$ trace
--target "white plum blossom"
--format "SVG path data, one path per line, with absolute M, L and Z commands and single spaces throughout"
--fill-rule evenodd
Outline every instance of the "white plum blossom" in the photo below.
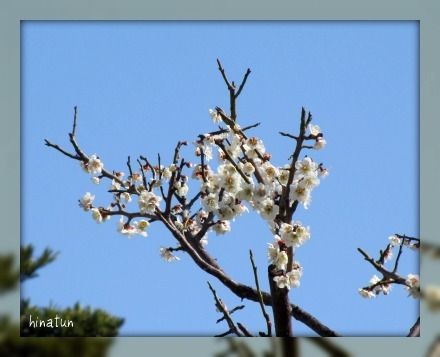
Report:
M 278 177 L 279 173 L 278 168 L 277 168 L 274 166 L 268 161 L 267 161 L 261 166 L 260 171 L 260 172 L 265 182 L 270 182 L 274 180 Z
M 206 145 L 202 143 L 198 142 L 195 143 L 196 146 L 195 153 L 197 157 L 200 157 L 202 155 L 202 151 L 204 156 L 204 161 L 208 161 L 212 160 L 213 156 L 212 152 L 212 148 L 211 144 Z
M 92 217 L 97 223 L 101 223 L 103 222 L 103 218 L 99 209 L 97 208 L 93 208 L 91 209 Z
M 216 213 L 221 220 L 230 220 L 234 219 L 236 214 L 233 209 L 229 206 L 223 206 L 219 208 Z
M 140 235 L 146 237 L 147 237 L 147 232 L 145 231 L 148 226 L 149 226 L 149 222 L 145 220 L 142 220 L 138 222 L 134 222 L 131 224 L 124 223 L 124 219 L 121 215 L 120 221 L 118 225 L 118 232 L 129 237 L 129 238 L 134 235 Z
M 266 197 L 270 195 L 271 192 L 268 190 L 267 186 L 261 183 L 255 186 L 254 185 L 254 190 L 253 195 L 254 201 L 258 202 L 265 199 Z
M 221 179 L 221 185 L 227 192 L 236 193 L 241 189 L 241 183 L 242 179 L 238 173 L 233 173 L 231 174 L 223 175 Z
M 376 294 L 382 292 L 386 295 L 390 292 L 391 288 L 391 285 L 389 284 L 380 284 L 376 286 L 371 290 Z M 381 280 L 377 275 L 373 275 L 373 276 L 370 280 L 370 286 L 372 287 L 374 285 L 378 284 Z
M 295 201 L 295 200 L 303 204 L 305 209 L 307 209 L 311 201 L 311 196 L 310 189 L 307 188 L 297 181 L 294 181 L 290 187 L 290 199 L 291 201 Z
M 202 210 L 198 212 L 196 216 L 196 220 L 197 224 L 201 225 L 201 224 L 205 222 L 205 221 L 208 217 L 208 212 L 204 210 Z
M 229 145 L 225 145 L 225 148 L 228 153 L 231 157 L 235 159 L 236 158 L 242 153 L 241 148 L 242 141 L 241 137 L 237 135 L 233 135 L 232 139 L 230 140 L 231 144 Z
M 121 185 L 117 180 L 113 179 L 111 185 L 110 190 L 120 190 L 121 186 Z
M 300 179 L 300 180 L 298 183 L 298 185 L 300 185 L 307 189 L 311 190 L 320 184 L 320 180 L 317 177 L 317 173 L 316 175 L 312 175 L 306 176 Z
M 323 178 L 327 177 L 329 173 L 328 169 L 324 168 L 322 165 L 318 166 L 318 171 L 317 169 L 318 177 Z
M 208 244 L 208 238 L 206 234 L 205 236 L 204 236 L 200 239 L 200 243 L 203 248 L 205 248 Z
M 217 170 L 220 175 L 229 175 L 236 174 L 237 172 L 236 168 L 231 164 L 229 162 L 225 164 L 223 164 L 218 166 L 218 170 Z
M 231 230 L 230 223 L 228 220 L 221 220 L 217 222 L 212 228 L 216 234 L 217 235 L 222 235 L 230 231 Z
M 122 194 L 120 195 L 123 200 L 127 203 L 131 202 L 132 201 L 132 197 L 131 197 L 130 193 L 126 192 L 122 192 L 124 193 L 120 193 Z
M 104 166 L 100 159 L 98 158 L 96 154 L 94 154 L 89 157 L 89 161 L 86 163 L 84 163 L 82 162 L 85 167 L 89 173 L 95 174 L 99 174 L 101 173 Z
M 378 283 L 381 280 L 375 273 L 372 278 L 370 280 L 370 284 L 373 285 Z
M 236 214 L 236 215 L 240 215 L 244 213 L 245 212 L 249 212 L 249 210 L 244 204 L 240 203 L 233 206 L 233 209 Z
M 255 168 L 252 164 L 251 162 L 247 162 L 241 165 L 242 172 L 243 171 L 246 175 L 250 176 L 255 172 Z
M 392 259 L 393 255 L 393 253 L 391 249 L 386 249 L 388 250 L 385 250 L 384 254 L 383 258 L 384 256 L 384 261 L 387 262 L 385 261 L 390 261 Z
M 257 158 L 258 154 L 263 155 L 265 152 L 265 148 L 263 142 L 259 139 L 255 137 L 254 137 L 247 139 L 246 144 L 244 145 L 246 156 L 252 159 Z
M 131 182 L 133 183 L 138 182 L 142 182 L 142 175 L 138 172 L 133 172 L 133 174 L 131 176 Z
M 163 259 L 167 262 L 171 262 L 180 260 L 180 258 L 174 255 L 170 249 L 169 248 L 161 247 L 160 250 L 160 254 Z
M 189 188 L 187 184 L 182 182 L 176 182 L 174 186 L 176 190 L 176 194 L 180 197 L 185 197 L 187 194 L 189 190 Z
M 88 211 L 92 208 L 92 204 L 95 198 L 95 195 L 93 195 L 89 192 L 87 192 L 80 200 L 80 207 L 82 207 L 84 211 Z
M 302 245 L 306 240 L 310 239 L 310 234 L 309 227 L 302 226 L 301 222 L 295 222 L 293 225 L 285 223 L 282 223 L 279 231 L 281 239 L 285 242 L 286 246 L 290 247 L 291 246 L 298 247 Z
M 357 290 L 361 296 L 365 298 L 371 299 L 376 297 L 376 295 L 373 291 L 361 288 Z
M 167 180 L 169 180 L 171 178 L 172 174 L 172 172 L 170 168 L 169 167 L 165 167 L 161 172 L 162 179 Z
M 292 287 L 296 288 L 300 286 L 300 279 L 302 275 L 302 268 L 298 262 L 294 262 L 292 265 L 292 269 L 291 271 L 286 273 L 286 276 L 289 280 L 289 285 L 288 290 Z
M 221 122 L 222 121 L 221 117 L 218 113 L 217 110 L 209 109 L 209 114 L 211 117 L 214 123 L 216 123 L 216 124 Z
M 279 212 L 279 206 L 275 204 L 273 200 L 271 198 L 267 198 L 265 199 L 259 203 L 258 208 L 260 213 L 262 217 L 269 221 L 271 221 L 275 219 Z
M 319 150 L 323 149 L 326 145 L 326 140 L 322 137 L 317 137 L 315 142 L 314 146 L 313 146 L 315 150 Z
M 290 167 L 289 165 L 285 165 L 284 167 L 279 169 L 279 174 L 278 179 L 281 185 L 285 186 L 286 185 L 287 185 L 290 172 Z
M 396 246 L 401 244 L 401 239 L 395 235 L 393 235 L 389 237 L 390 243 L 392 246 Z
M 273 243 L 268 243 L 268 260 L 278 268 L 276 269 L 280 269 L 284 270 L 286 268 L 288 261 L 288 257 L 286 252 L 281 250 L 280 251 L 279 245 L 277 240 Z
M 420 282 L 419 275 L 413 274 L 409 273 L 411 274 L 408 274 L 406 279 L 405 282 L 407 284 L 406 288 L 408 291 L 410 296 L 416 298 L 420 297 Z
M 308 127 L 310 134 L 316 136 L 320 134 L 321 132 L 322 134 L 322 132 L 319 126 L 317 125 L 309 124 L 309 127 Z
M 276 282 L 278 288 L 283 289 L 283 288 L 287 288 L 290 289 L 290 280 L 287 276 L 283 275 L 279 275 L 281 276 L 276 276 L 272 279 Z
M 95 176 L 93 176 L 92 178 L 91 176 L 91 180 L 94 184 L 98 185 L 100 182 L 100 178 Z
M 252 183 L 248 184 L 244 183 L 241 187 L 241 189 L 237 194 L 236 196 L 238 199 L 248 201 L 248 202 L 252 200 L 254 192 L 254 186 Z
M 138 230 L 143 231 L 144 231 L 149 227 L 150 223 L 148 221 L 144 220 L 140 220 L 140 221 L 134 223 L 135 226 Z
M 316 175 L 317 165 L 310 157 L 305 157 L 302 161 L 298 161 L 295 163 L 296 173 L 296 174 L 299 178 L 307 176 Z
M 158 196 L 151 192 L 145 190 L 139 195 L 138 202 L 141 214 L 150 213 L 154 213 L 157 206 L 159 208 L 159 204 L 162 198 Z
M 282 289 L 286 287 L 289 291 L 292 287 L 296 288 L 300 286 L 300 279 L 302 275 L 302 269 L 296 261 L 293 265 L 294 267 L 291 271 L 284 274 L 283 275 L 274 277 L 273 279 L 276 283 L 278 288 Z
M 217 210 L 219 206 L 218 205 L 218 196 L 214 193 L 210 193 L 203 198 L 201 203 L 205 211 L 210 212 Z

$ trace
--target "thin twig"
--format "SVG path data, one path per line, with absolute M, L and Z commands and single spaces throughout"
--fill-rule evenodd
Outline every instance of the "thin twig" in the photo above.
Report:
M 240 85 L 238 90 L 235 95 L 235 99 L 236 97 L 237 99 L 241 92 L 244 87 L 248 77 L 249 76 L 251 72 L 250 68 L 248 68 L 245 74 L 241 84 Z
M 415 323 L 411 328 L 407 337 L 420 337 L 420 316 Z
M 256 284 L 257 293 L 258 293 L 260 307 L 262 311 L 262 313 L 265 319 L 267 328 L 267 336 L 271 337 L 272 335 L 272 324 L 270 320 L 270 318 L 265 308 L 261 292 L 258 278 L 257 269 L 253 257 L 252 249 L 249 252 L 254 275 L 254 279 Z
M 209 282 L 207 282 L 210 289 L 214 297 L 216 304 L 216 306 L 223 314 L 231 332 L 232 332 L 238 336 L 243 336 L 243 335 L 239 330 L 231 318 L 229 313 L 222 302 L 218 297 L 216 292 Z
M 400 245 L 399 248 L 398 254 L 395 261 L 395 265 L 393 271 L 393 273 L 396 273 L 398 269 L 399 260 L 400 260 L 403 249 L 403 245 L 404 241 L 402 240 Z
M 360 248 L 356 249 L 363 255 L 365 260 L 369 262 L 370 264 L 386 278 L 393 279 L 396 283 L 404 285 L 406 285 L 406 279 L 402 278 L 401 276 L 394 272 L 391 272 L 386 269 L 372 258 L 364 251 Z
M 298 140 L 298 137 L 288 133 L 284 132 L 279 132 L 280 135 L 291 138 L 297 140 Z
M 74 137 L 76 132 L 77 118 L 77 106 L 74 106 L 74 116 L 72 132 L 71 132 Z
M 237 322 L 237 326 L 241 332 L 242 332 L 245 337 L 253 337 L 253 336 L 245 326 L 239 322 Z

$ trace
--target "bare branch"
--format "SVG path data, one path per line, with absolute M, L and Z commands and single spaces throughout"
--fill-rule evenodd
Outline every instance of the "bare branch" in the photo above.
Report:
M 231 84 L 227 78 L 224 68 L 223 68 L 219 59 L 217 59 L 218 69 L 220 72 L 224 81 L 227 86 L 228 90 L 232 90 L 233 89 Z
M 223 313 L 224 318 L 226 321 L 229 327 L 229 331 L 230 331 L 238 336 L 243 336 L 243 335 L 239 330 L 233 321 L 227 309 L 224 304 L 218 297 L 216 292 L 213 288 L 209 282 L 207 282 L 210 289 L 214 297 L 216 304 L 217 309 L 221 312 Z
M 127 159 L 127 163 L 126 163 L 128 168 L 130 177 L 132 177 L 133 174 L 131 164 L 131 160 L 130 156 L 129 155 Z
M 237 322 L 237 326 L 241 332 L 242 332 L 245 337 L 253 337 L 253 336 L 247 329 L 244 325 L 239 322 Z
M 291 138 L 297 140 L 298 140 L 298 137 L 288 133 L 284 132 L 279 132 L 280 135 Z
M 411 328 L 407 337 L 420 337 L 420 316 L 415 323 Z
M 44 139 L 45 143 L 46 146 L 51 147 L 55 149 L 65 155 L 73 159 L 81 161 L 81 158 L 77 155 L 72 154 L 61 148 L 59 145 L 51 143 L 51 142 L 46 139 Z
M 252 251 L 251 249 L 249 252 L 255 280 L 257 292 L 258 294 L 260 307 L 262 311 L 262 313 L 265 319 L 267 328 L 267 336 L 272 336 L 272 324 L 269 316 L 265 309 L 265 308 L 261 292 L 258 279 L 257 268 L 254 261 Z
M 391 272 L 384 268 L 382 264 L 380 264 L 377 262 L 372 258 L 364 251 L 360 248 L 356 249 L 363 255 L 365 260 L 369 262 L 372 266 L 386 278 L 391 279 L 393 279 L 395 283 L 406 285 L 405 279 L 401 277 L 401 276 L 394 272 Z
M 139 165 L 142 177 L 143 185 L 146 190 L 148 189 L 148 188 L 145 172 L 142 164 L 139 159 L 137 159 L 138 165 Z M 151 185 L 150 187 L 150 192 L 151 190 Z
M 74 137 L 76 132 L 77 118 L 77 106 L 74 106 L 74 114 L 73 125 L 72 132 L 71 132 Z
M 235 95 L 235 99 L 236 97 L 237 99 L 241 92 L 244 87 L 248 77 L 249 76 L 251 72 L 250 68 L 248 68 L 241 83 L 237 92 Z
M 245 308 L 245 305 L 241 305 L 237 306 L 230 310 L 229 312 L 231 315 L 235 312 L 239 310 L 241 310 Z M 225 319 L 224 315 L 223 317 L 217 320 L 216 323 L 218 323 L 224 320 Z
M 393 273 L 396 273 L 398 269 L 399 260 L 400 260 L 403 248 L 404 240 L 402 240 L 400 245 L 399 248 L 398 254 L 395 261 L 395 265 L 393 271 Z
M 221 269 L 216 260 L 211 257 L 201 246 L 195 247 L 189 243 L 186 239 L 166 218 L 159 210 L 156 213 L 160 219 L 182 246 L 186 252 L 190 255 L 193 260 L 202 270 L 215 277 L 225 285 L 232 292 L 240 298 L 258 302 L 259 298 L 258 292 L 254 289 L 243 284 L 239 283 L 232 279 Z M 291 304 L 291 313 L 294 318 L 308 326 L 320 336 L 329 337 L 335 337 L 340 335 L 322 323 L 313 316 L 296 305 Z M 270 294 L 266 292 L 261 292 L 265 306 L 266 305 L 272 306 L 272 298 Z

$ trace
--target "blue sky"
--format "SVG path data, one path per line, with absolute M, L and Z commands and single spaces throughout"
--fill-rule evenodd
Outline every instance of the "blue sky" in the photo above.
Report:
M 104 187 L 95 187 L 77 163 L 44 146 L 44 137 L 69 148 L 67 134 L 72 124 L 73 106 L 79 106 L 77 138 L 86 154 L 98 153 L 107 168 L 125 171 L 126 156 L 147 155 L 153 159 L 160 152 L 163 162 L 169 162 L 176 142 L 182 140 L 193 141 L 199 133 L 215 130 L 207 111 L 216 106 L 228 108 L 227 92 L 216 66 L 216 57 L 220 58 L 230 77 L 238 82 L 248 66 L 253 71 L 238 102 L 238 120 L 242 126 L 262 122 L 252 133 L 262 138 L 276 165 L 285 164 L 292 151 L 293 141 L 279 136 L 278 131 L 296 132 L 302 105 L 313 113 L 315 123 L 322 128 L 328 143 L 325 150 L 309 153 L 315 161 L 324 162 L 331 174 L 314 190 L 309 210 L 299 208 L 294 216 L 311 228 L 312 238 L 295 253 L 304 268 L 301 287 L 290 292 L 291 300 L 339 333 L 346 335 L 405 335 L 418 316 L 418 303 L 397 285 L 390 295 L 369 301 L 358 296 L 357 289 L 365 285 L 375 272 L 355 249 L 360 246 L 375 257 L 393 232 L 418 236 L 418 110 L 418 26 L 416 22 L 24 22 L 22 26 L 22 242 L 34 244 L 39 252 L 48 246 L 61 253 L 56 262 L 41 271 L 40 277 L 23 285 L 23 295 L 39 305 L 69 306 L 76 302 L 102 308 L 127 319 L 120 333 L 124 335 L 214 335 L 225 331 L 227 326 L 214 324 L 218 317 L 206 281 L 210 281 L 229 307 L 242 303 L 216 280 L 198 269 L 188 256 L 182 255 L 179 262 L 167 264 L 159 257 L 159 247 L 174 244 L 166 229 L 154 224 L 150 228 L 148 238 L 127 239 L 116 232 L 117 217 L 100 226 L 78 207 L 77 200 L 87 191 L 95 193 L 97 203 L 105 205 L 111 200 Z M 254 212 L 235 220 L 230 234 L 223 236 L 210 235 L 208 248 L 232 278 L 254 285 L 248 250 L 252 249 L 261 275 L 260 282 L 266 291 L 266 248 L 272 237 L 264 222 Z M 257 304 L 245 301 L 246 307 L 233 316 L 254 331 L 264 330 L 265 323 Z M 401 275 L 418 271 L 417 253 L 406 251 L 400 266 Z M 298 322 L 293 323 L 297 335 L 314 335 L 310 329 Z M 193 150 L 189 147 L 182 152 L 190 158 Z

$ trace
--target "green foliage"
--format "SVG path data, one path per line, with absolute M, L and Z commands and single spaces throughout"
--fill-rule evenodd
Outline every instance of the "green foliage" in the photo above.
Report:
M 14 267 L 14 258 L 11 254 L 6 256 L 0 256 L 0 294 L 7 292 L 14 289 L 18 282 L 18 273 Z
M 21 312 L 22 317 L 20 322 L 21 328 L 21 336 L 35 336 L 58 337 L 86 336 L 109 337 L 116 336 L 120 327 L 123 323 L 123 319 L 115 317 L 102 310 L 98 309 L 93 310 L 89 307 L 81 307 L 78 302 L 72 307 L 65 309 L 58 309 L 52 306 L 42 308 L 34 306 L 30 306 L 29 301 L 22 301 Z M 45 322 L 46 326 L 38 327 L 29 326 L 30 319 L 40 325 L 40 322 Z M 72 321 L 73 327 L 61 327 L 62 323 L 67 326 L 68 321 Z M 46 327 L 50 320 L 53 327 Z M 57 316 L 61 319 L 55 320 Z
M 112 338 L 46 338 L 38 337 L 19 338 L 19 326 L 13 323 L 7 317 L 0 317 L 0 356 L 17 357 L 51 357 L 55 356 L 60 357 L 103 357 L 107 355 L 107 352 L 112 342 Z
M 37 277 L 36 271 L 41 268 L 54 261 L 58 253 L 52 253 L 54 252 L 47 247 L 43 252 L 38 258 L 34 259 L 33 258 L 34 249 L 32 245 L 28 245 L 26 246 L 20 246 L 20 281 L 22 282 L 27 279 Z
M 105 357 L 113 341 L 110 337 L 118 335 L 118 330 L 123 323 L 123 319 L 111 315 L 100 309 L 93 310 L 89 307 L 81 307 L 79 303 L 64 309 L 60 309 L 53 306 L 45 307 L 32 306 L 28 300 L 21 300 L 21 310 L 22 318 L 19 324 L 12 322 L 8 316 L 0 316 L 0 356 L 17 357 L 50 357 L 54 356 L 61 357 Z M 23 281 L 38 276 L 37 270 L 54 261 L 57 255 L 47 248 L 38 258 L 33 258 L 34 250 L 32 245 L 21 246 L 21 258 L 20 271 L 14 268 L 14 259 L 12 255 L 0 256 L 0 294 L 10 292 L 15 288 L 19 281 Z M 54 328 L 29 328 L 29 318 L 30 314 L 35 319 L 43 320 L 52 319 Z M 73 327 L 65 328 L 56 328 L 55 319 L 56 315 L 64 320 L 73 320 Z M 86 338 L 81 336 L 109 336 L 97 338 Z M 20 334 L 27 337 L 21 339 Z M 49 338 L 55 336 L 59 338 Z

